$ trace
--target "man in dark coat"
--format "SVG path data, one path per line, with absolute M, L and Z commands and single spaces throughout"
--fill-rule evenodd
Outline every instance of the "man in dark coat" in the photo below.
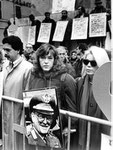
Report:
M 54 33 L 56 25 L 56 24 L 55 20 L 50 18 L 50 12 L 45 12 L 45 19 L 41 22 L 44 23 L 51 23 L 52 24 L 50 36 L 50 41 L 49 42 L 50 44 L 54 44 L 54 42 L 52 40 Z
M 33 49 L 36 50 L 40 45 L 39 41 L 38 43 L 37 40 L 39 33 L 41 23 L 38 19 L 36 20 L 35 21 L 35 17 L 32 13 L 30 16 L 29 14 L 30 23 L 31 21 L 31 26 L 36 26 L 36 30 L 35 39 L 35 44 L 33 45 Z

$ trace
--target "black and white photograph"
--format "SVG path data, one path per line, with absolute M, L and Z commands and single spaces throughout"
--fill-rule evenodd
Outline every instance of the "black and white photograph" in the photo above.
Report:
M 112 35 L 113 29 L 113 4 L 112 0 L 0 0 L 0 150 L 109 150 L 113 149 L 113 66 L 113 39 Z

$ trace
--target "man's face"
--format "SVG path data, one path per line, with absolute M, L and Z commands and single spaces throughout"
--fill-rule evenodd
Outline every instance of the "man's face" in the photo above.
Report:
M 71 55 L 72 60 L 73 59 L 76 59 L 77 57 L 76 51 L 75 53 L 74 51 Z
M 65 49 L 61 48 L 59 48 L 58 51 L 58 56 L 61 62 L 65 62 L 64 61 L 67 56 L 67 53 Z
M 32 113 L 32 120 L 36 129 L 39 133 L 46 134 L 47 134 L 50 128 L 52 121 L 52 115 L 39 113 L 40 112 L 36 112 Z
M 68 16 L 67 12 L 66 11 L 62 11 L 62 18 L 66 19 Z
M 27 61 L 30 61 L 32 64 L 35 58 L 35 51 L 33 49 L 32 45 L 27 45 L 26 48 L 26 50 L 25 50 L 29 56 L 29 60 Z
M 44 72 L 48 72 L 52 69 L 54 62 L 54 57 L 50 52 L 49 54 L 39 58 L 40 65 L 42 69 Z
M 46 19 L 50 19 L 50 14 L 47 14 L 45 15 Z
M 12 46 L 7 43 L 3 45 L 3 48 L 5 52 L 5 57 L 9 60 L 13 62 L 18 58 L 19 53 L 20 52 L 15 50 L 11 47 Z

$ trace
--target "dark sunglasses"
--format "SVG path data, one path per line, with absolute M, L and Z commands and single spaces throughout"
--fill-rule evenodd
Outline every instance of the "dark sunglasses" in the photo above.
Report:
M 95 60 L 91 60 L 91 61 L 87 59 L 83 59 L 83 63 L 86 65 L 90 64 L 89 63 L 89 61 L 92 67 L 96 67 L 97 65 L 96 61 Z

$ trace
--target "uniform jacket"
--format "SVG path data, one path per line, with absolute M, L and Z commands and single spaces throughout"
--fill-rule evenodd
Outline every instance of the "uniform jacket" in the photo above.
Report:
M 32 124 L 31 124 L 26 127 L 27 131 L 27 135 L 28 141 L 29 144 L 34 145 L 46 146 L 54 148 L 60 148 L 61 146 L 59 139 L 51 132 L 50 131 L 44 136 L 46 137 L 42 137 L 38 131 L 36 131 L 36 130 Z

